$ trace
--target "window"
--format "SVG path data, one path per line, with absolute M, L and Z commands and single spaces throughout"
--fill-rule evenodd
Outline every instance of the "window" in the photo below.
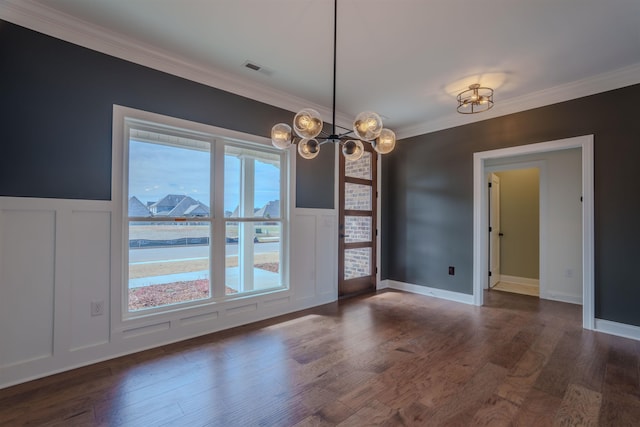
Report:
M 286 288 L 284 266 L 286 219 L 284 205 L 286 176 L 284 167 L 287 154 L 268 146 L 249 142 L 232 141 L 208 134 L 130 119 L 126 119 L 125 171 L 127 171 L 125 208 L 128 263 L 126 270 L 126 312 L 128 316 L 160 310 L 180 304 L 196 305 L 234 297 Z

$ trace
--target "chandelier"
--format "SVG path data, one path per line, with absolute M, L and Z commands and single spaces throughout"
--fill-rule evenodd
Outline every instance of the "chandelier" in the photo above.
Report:
M 463 114 L 472 114 L 486 111 L 493 107 L 493 89 L 487 87 L 483 87 L 479 84 L 471 84 L 467 90 L 463 91 L 457 95 L 458 106 L 457 111 Z
M 273 126 L 271 133 L 272 144 L 276 147 L 282 149 L 287 149 L 293 144 L 297 144 L 297 149 L 300 156 L 306 159 L 313 159 L 319 154 L 321 145 L 328 143 L 339 143 L 342 147 L 342 152 L 346 160 L 354 161 L 360 159 L 363 155 L 365 150 L 363 141 L 371 144 L 375 151 L 381 154 L 387 154 L 394 149 L 396 141 L 395 133 L 389 129 L 383 128 L 382 119 L 376 112 L 366 111 L 357 115 L 353 123 L 353 130 L 338 134 L 336 130 L 336 102 L 336 56 L 337 34 L 337 0 L 334 0 L 334 39 L 333 62 L 333 82 L 332 129 L 330 134 L 324 133 L 324 123 L 319 113 L 315 109 L 305 108 L 296 114 L 293 121 L 293 128 L 285 123 L 280 123 Z

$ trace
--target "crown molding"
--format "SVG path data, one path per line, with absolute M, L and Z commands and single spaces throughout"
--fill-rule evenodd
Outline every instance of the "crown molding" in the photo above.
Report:
M 492 109 L 475 115 L 464 115 L 454 112 L 449 115 L 415 125 L 403 128 L 396 132 L 398 139 L 402 139 L 490 119 L 506 115 L 604 92 L 640 83 L 640 62 L 626 67 L 535 92 L 509 99 L 496 101 Z
M 209 66 L 191 61 L 153 46 L 128 38 L 102 27 L 96 26 L 31 0 L 0 0 L 0 19 L 99 52 L 225 91 L 294 112 L 304 108 L 314 108 L 324 117 L 331 117 L 333 111 L 329 108 L 255 82 L 251 82 L 231 73 L 216 70 Z M 454 112 L 446 116 L 404 127 L 395 130 L 398 140 L 436 131 L 494 118 L 640 83 L 640 62 L 627 67 L 513 98 L 498 101 L 491 110 L 475 115 L 461 115 Z M 347 129 L 351 128 L 352 116 L 336 111 L 336 125 Z
M 227 72 L 216 70 L 209 66 L 191 61 L 153 46 L 149 45 L 68 15 L 44 5 L 30 0 L 0 0 L 0 19 L 80 46 L 173 75 L 287 110 L 295 113 L 303 108 L 314 108 L 324 117 L 332 117 L 332 109 L 272 88 L 252 82 Z M 350 128 L 352 119 L 344 113 L 336 112 L 336 125 Z

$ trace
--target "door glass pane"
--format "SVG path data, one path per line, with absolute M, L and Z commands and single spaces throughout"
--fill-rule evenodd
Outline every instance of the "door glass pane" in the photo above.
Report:
M 226 264 L 225 275 L 226 295 L 230 295 L 254 291 L 274 288 L 282 286 L 282 271 L 280 267 L 281 241 L 281 223 L 268 221 L 270 222 L 226 222 Z
M 346 210 L 372 210 L 372 187 L 369 185 L 364 185 L 349 183 L 345 183 L 345 199 L 344 204 Z
M 128 310 L 132 311 L 203 299 L 210 297 L 209 262 L 210 244 L 209 240 L 210 222 L 129 222 L 129 263 Z
M 372 222 L 371 217 L 365 216 L 366 217 L 358 216 L 345 216 L 345 243 L 368 242 L 372 240 Z
M 372 154 L 366 150 L 364 154 L 359 160 L 353 161 L 345 161 L 345 176 L 350 177 L 372 180 L 372 168 L 371 166 Z
M 371 275 L 371 248 L 359 248 L 357 249 L 346 249 L 344 252 L 344 279 L 347 280 Z

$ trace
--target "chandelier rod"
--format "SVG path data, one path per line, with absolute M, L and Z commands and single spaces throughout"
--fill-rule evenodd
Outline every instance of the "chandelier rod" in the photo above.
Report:
M 336 99 L 336 63 L 337 39 L 337 0 L 334 0 L 334 35 L 333 58 L 333 92 L 332 115 L 333 113 L 332 122 L 332 137 L 336 136 Z

